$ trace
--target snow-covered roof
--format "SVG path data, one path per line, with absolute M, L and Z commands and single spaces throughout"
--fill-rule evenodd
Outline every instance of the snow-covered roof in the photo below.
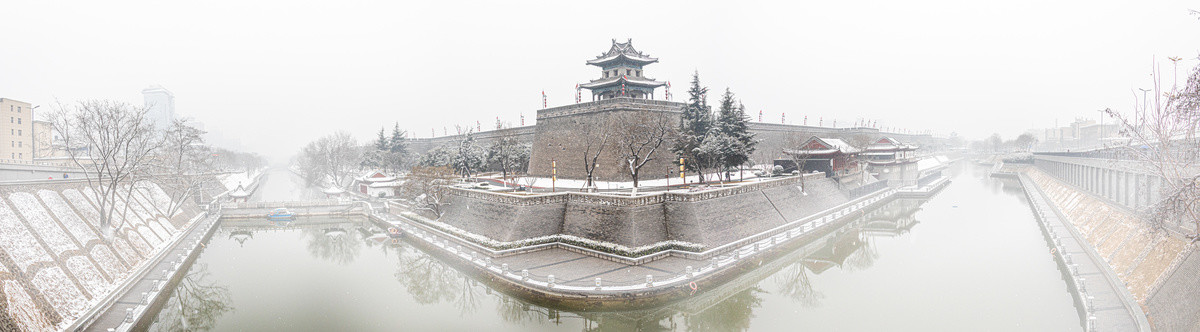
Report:
M 831 154 L 839 152 L 845 154 L 858 154 L 861 150 L 840 139 L 834 138 L 821 138 L 813 135 L 809 140 L 802 144 L 800 149 L 790 149 L 785 151 L 786 153 L 793 154 L 814 155 Z
M 341 189 L 331 185 L 323 190 L 322 191 L 323 193 L 332 195 L 339 194 L 345 192 Z
M 248 197 L 251 194 L 245 190 L 241 185 L 237 185 L 239 186 L 233 191 L 229 193 L 229 196 L 231 197 L 238 198 Z
M 948 161 L 948 158 L 941 156 L 933 157 L 924 158 L 918 161 L 917 164 L 918 171 L 923 171 L 937 168 L 945 166 Z
M 391 176 L 386 175 L 385 173 L 376 169 L 372 169 L 364 173 L 357 178 L 359 181 L 375 183 L 376 182 L 387 182 L 396 180 L 396 178 Z
M 368 187 L 374 188 L 391 187 L 398 187 L 403 184 L 403 181 L 388 181 L 386 182 L 374 182 L 369 184 Z
M 633 48 L 631 38 L 625 43 L 620 43 L 615 39 L 612 40 L 612 45 L 608 51 L 592 60 L 588 60 L 586 64 L 593 65 L 599 65 L 616 60 L 620 58 L 624 58 L 636 63 L 643 65 L 653 63 L 659 60 L 649 56 Z
M 666 83 L 650 79 L 635 77 L 628 77 L 625 75 L 599 79 L 586 83 L 580 84 L 580 88 L 592 89 L 615 84 L 619 84 L 623 82 L 633 86 L 638 86 L 657 87 L 665 85 Z
M 873 143 L 867 147 L 867 150 L 878 151 L 885 151 L 908 150 L 914 150 L 918 148 L 915 146 L 902 143 L 901 142 L 890 137 L 884 137 Z

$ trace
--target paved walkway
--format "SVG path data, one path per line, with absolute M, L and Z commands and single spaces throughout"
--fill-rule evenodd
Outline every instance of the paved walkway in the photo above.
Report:
M 1054 242 L 1054 252 L 1058 257 L 1060 264 L 1065 265 L 1069 275 L 1068 282 L 1073 288 L 1084 322 L 1086 331 L 1150 331 L 1150 326 L 1141 308 L 1116 275 L 1088 242 L 1078 233 L 1074 227 L 1049 200 L 1037 184 L 1022 172 L 1019 178 L 1034 211 L 1035 215 L 1042 224 L 1044 231 Z

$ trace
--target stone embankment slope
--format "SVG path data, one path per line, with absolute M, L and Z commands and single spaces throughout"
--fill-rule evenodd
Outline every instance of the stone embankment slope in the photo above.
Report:
M 1026 170 L 1027 174 L 1046 194 L 1071 223 L 1102 256 L 1135 298 L 1146 310 L 1152 324 L 1159 330 L 1179 330 L 1196 329 L 1196 321 L 1200 316 L 1200 309 L 1194 303 L 1189 306 L 1181 306 L 1176 303 L 1163 304 L 1160 298 L 1179 295 L 1165 293 L 1160 289 L 1169 287 L 1190 293 L 1192 297 L 1200 296 L 1200 285 L 1186 286 L 1195 283 L 1195 274 L 1181 275 L 1174 270 L 1182 266 L 1190 266 L 1196 270 L 1195 246 L 1180 236 L 1163 231 L 1157 232 L 1151 231 L 1133 212 L 1116 207 L 1101 199 L 1076 189 L 1034 168 Z
M 32 331 L 55 330 L 65 327 L 105 297 L 174 237 L 200 212 L 200 208 L 189 200 L 170 216 L 165 213 L 172 198 L 158 185 L 147 182 L 138 185 L 128 199 L 121 198 L 115 202 L 116 210 L 129 212 L 114 217 L 113 224 L 122 226 L 106 236 L 100 223 L 95 191 L 83 180 L 60 180 L 8 184 L 0 186 L 0 331 Z

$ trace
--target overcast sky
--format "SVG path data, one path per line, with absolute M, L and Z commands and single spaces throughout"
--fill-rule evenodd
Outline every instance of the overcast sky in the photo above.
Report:
M 1010 138 L 1032 127 L 1048 127 L 1080 117 L 1099 119 L 1098 108 L 1130 109 L 1135 88 L 1148 87 L 1151 60 L 1159 60 L 1168 81 L 1172 72 L 1167 56 L 1182 56 L 1181 72 L 1196 65 L 1200 47 L 1200 20 L 1187 9 L 1200 9 L 1200 4 L 1184 1 L 1063 2 L 1059 1 L 826 1 L 810 4 L 731 1 L 704 3 L 663 1 L 547 3 L 422 1 L 413 3 L 378 2 L 224 1 L 173 2 L 7 1 L 0 19 L 0 96 L 47 107 L 56 100 L 113 99 L 142 104 L 141 90 L 156 83 L 175 93 L 177 114 L 198 120 L 218 136 L 215 143 L 282 158 L 295 153 L 305 142 L 339 130 L 351 131 L 361 140 L 370 140 L 381 127 L 397 123 L 421 138 L 458 124 L 493 128 L 496 116 L 516 126 L 522 113 L 531 125 L 545 90 L 551 106 L 574 103 L 574 85 L 600 76 L 599 69 L 583 63 L 608 49 L 612 40 L 632 38 L 635 48 L 661 60 L 646 69 L 647 76 L 672 83 L 676 102 L 682 98 L 694 70 L 715 95 L 729 86 L 743 101 L 754 118 L 763 110 L 765 122 L 802 122 L 804 117 L 845 126 L 860 118 L 877 119 L 881 125 L 981 138 L 996 132 Z

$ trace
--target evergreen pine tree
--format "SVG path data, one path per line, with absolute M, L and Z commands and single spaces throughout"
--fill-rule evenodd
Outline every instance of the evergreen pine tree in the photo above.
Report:
M 389 143 L 390 152 L 397 153 L 403 155 L 407 153 L 407 144 L 406 140 L 407 132 L 405 131 L 401 131 L 397 122 L 395 125 L 390 138 L 390 145 Z
M 385 151 L 389 149 L 389 142 L 385 136 L 385 131 L 382 126 L 378 135 L 377 141 L 375 143 L 375 149 L 381 151 Z
M 706 164 L 700 149 L 713 124 L 712 112 L 706 101 L 708 88 L 700 86 L 698 72 L 695 72 L 688 91 L 689 97 L 688 103 L 682 114 L 678 139 L 672 150 L 678 158 L 686 158 L 685 164 L 687 169 L 696 172 L 700 172 Z
M 722 136 L 729 138 L 723 141 L 726 146 L 722 146 L 719 166 L 725 169 L 734 168 L 744 164 L 749 160 L 749 156 L 755 149 L 756 144 L 753 134 L 748 131 L 748 124 L 749 118 L 745 113 L 745 106 L 737 99 L 728 87 L 722 98 L 716 125 L 716 131 Z

